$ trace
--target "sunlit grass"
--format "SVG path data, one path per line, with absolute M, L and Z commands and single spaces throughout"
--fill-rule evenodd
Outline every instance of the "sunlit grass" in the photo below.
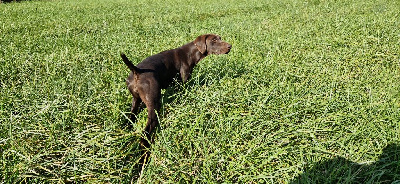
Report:
M 30 1 L 0 4 L 0 181 L 5 183 L 26 182 L 31 183 L 46 182 L 131 183 L 177 182 L 244 183 L 298 183 L 391 182 L 400 180 L 399 144 L 400 136 L 400 59 L 399 1 L 354 2 L 350 1 L 213 1 L 119 1 Z M 147 118 L 144 110 L 131 130 L 126 128 L 131 97 L 124 83 L 129 71 L 118 56 L 123 50 L 135 64 L 152 54 L 183 45 L 204 33 L 216 33 L 233 45 L 233 50 L 227 55 L 207 57 L 196 66 L 191 79 L 187 84 L 163 91 L 161 122 L 152 149 L 152 159 L 140 174 L 136 164 L 139 158 L 138 141 Z

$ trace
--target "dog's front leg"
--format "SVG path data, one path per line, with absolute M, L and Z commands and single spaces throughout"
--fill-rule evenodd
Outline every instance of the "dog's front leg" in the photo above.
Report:
M 184 83 L 188 82 L 186 81 L 190 79 L 190 74 L 191 76 L 189 66 L 186 65 L 182 65 L 180 69 L 180 73 L 183 84 Z

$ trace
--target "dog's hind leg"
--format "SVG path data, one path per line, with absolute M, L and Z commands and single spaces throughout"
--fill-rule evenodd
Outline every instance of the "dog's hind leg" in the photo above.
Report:
M 136 117 L 140 109 L 140 105 L 142 101 L 139 97 L 137 97 L 133 96 L 132 102 L 131 111 L 130 117 L 131 123 L 135 123 L 136 119 Z
M 154 83 L 151 85 L 144 85 L 150 88 L 144 89 L 146 91 L 152 91 L 149 93 L 139 93 L 141 98 L 145 104 L 147 108 L 148 114 L 148 120 L 146 126 L 144 130 L 144 135 L 143 139 L 142 137 L 140 142 L 142 150 L 143 155 L 141 160 L 144 165 L 146 161 L 147 161 L 151 153 L 147 150 L 150 148 L 150 144 L 153 140 L 152 139 L 152 133 L 153 135 L 155 129 L 158 125 L 159 123 L 157 115 L 159 114 L 161 103 L 160 105 L 161 91 L 159 90 L 153 90 L 156 89 L 160 89 L 158 83 Z
M 147 143 L 143 145 L 146 147 L 149 147 L 149 143 L 146 141 L 148 140 L 149 141 L 151 142 L 152 140 L 151 136 L 154 131 L 154 130 L 159 123 L 158 121 L 158 117 L 157 116 L 160 110 L 160 100 L 161 94 L 155 94 L 156 96 L 151 97 L 147 97 L 148 100 L 144 101 L 144 102 L 146 105 L 148 112 L 148 120 L 146 126 L 144 130 L 144 134 L 145 134 L 147 139 L 145 142 L 147 142 Z M 152 94 L 147 94 L 150 95 Z

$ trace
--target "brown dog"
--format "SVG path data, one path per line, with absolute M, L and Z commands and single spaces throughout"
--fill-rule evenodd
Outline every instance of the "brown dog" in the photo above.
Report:
M 143 101 L 148 109 L 148 120 L 144 132 L 146 135 L 147 139 L 142 139 L 141 142 L 142 147 L 148 148 L 149 144 L 148 140 L 151 140 L 151 134 L 158 123 L 157 113 L 158 113 L 160 109 L 161 89 L 166 89 L 176 76 L 180 75 L 182 82 L 186 82 L 190 77 L 194 67 L 200 60 L 210 54 L 228 54 L 232 46 L 229 43 L 222 41 L 220 36 L 212 34 L 198 36 L 194 41 L 175 49 L 165 51 L 149 57 L 144 60 L 135 67 L 122 52 L 121 55 L 124 62 L 129 68 L 131 72 L 126 81 L 129 90 L 133 97 L 131 112 L 132 113 L 130 118 L 133 123 L 136 119 L 136 115 L 138 112 L 140 103 Z

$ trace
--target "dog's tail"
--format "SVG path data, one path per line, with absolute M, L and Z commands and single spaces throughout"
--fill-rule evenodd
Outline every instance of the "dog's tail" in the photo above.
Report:
M 133 64 L 126 56 L 124 53 L 122 53 L 120 54 L 125 64 L 127 65 L 130 70 L 134 72 L 139 73 L 139 68 L 138 68 L 135 66 Z

